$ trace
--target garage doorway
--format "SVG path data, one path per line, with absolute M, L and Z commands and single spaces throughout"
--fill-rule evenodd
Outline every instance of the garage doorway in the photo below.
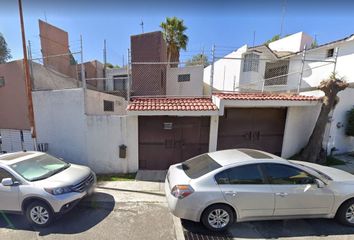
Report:
M 287 108 L 226 108 L 224 115 L 219 118 L 218 138 L 217 149 L 220 150 L 236 148 L 252 148 L 272 153 L 279 156 L 281 155 Z
M 139 119 L 139 169 L 154 170 L 166 170 L 170 165 L 182 162 L 190 158 L 198 155 L 207 152 L 209 148 L 209 139 L 210 117 L 182 117 L 160 116 L 141 116 Z

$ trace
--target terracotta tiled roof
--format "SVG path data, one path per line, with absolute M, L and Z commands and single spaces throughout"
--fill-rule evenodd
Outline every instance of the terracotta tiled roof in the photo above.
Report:
M 154 98 L 152 97 L 146 98 L 148 97 L 140 97 L 142 98 L 137 97 L 132 99 L 131 103 L 128 105 L 127 110 L 130 111 L 213 111 L 217 110 L 217 106 L 212 102 L 211 98 L 188 98 L 158 97 Z
M 319 97 L 311 96 L 306 96 L 295 94 L 285 94 L 265 93 L 216 93 L 214 95 L 221 99 L 228 100 L 273 100 L 294 101 L 317 101 L 321 99 Z

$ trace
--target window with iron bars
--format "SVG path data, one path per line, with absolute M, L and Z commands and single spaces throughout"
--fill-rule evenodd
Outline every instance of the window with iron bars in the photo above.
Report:
M 265 80 L 264 86 L 278 85 L 286 85 L 287 83 L 287 77 L 289 66 L 289 61 L 277 61 L 279 62 L 269 63 L 271 62 L 266 63 L 265 74 L 264 76 Z
M 243 72 L 248 72 L 252 71 L 254 72 L 258 72 L 259 64 L 259 55 L 252 53 L 248 54 L 246 54 L 244 55 L 244 59 Z

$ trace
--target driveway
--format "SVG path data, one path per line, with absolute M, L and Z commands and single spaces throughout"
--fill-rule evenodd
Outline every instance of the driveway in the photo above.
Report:
M 172 216 L 169 212 L 165 203 L 163 194 L 158 191 L 161 188 L 157 185 L 141 184 L 141 186 L 137 182 L 125 183 L 107 183 L 97 188 L 97 192 L 90 198 L 86 198 L 72 211 L 58 219 L 51 227 L 43 229 L 35 228 L 28 225 L 23 216 L 0 213 L 0 240 L 22 240 L 53 239 L 57 240 L 68 239 L 102 240 L 109 239 L 128 239 L 137 240 L 144 239 L 159 240 L 157 239 L 171 240 L 176 239 L 176 235 Z M 146 190 L 139 188 L 144 186 Z
M 201 224 L 183 220 L 182 223 L 186 240 L 220 240 L 243 239 L 277 239 L 292 240 L 299 239 L 303 240 L 324 239 L 334 239 L 339 240 L 350 239 L 354 239 L 354 228 L 341 225 L 330 219 L 304 219 L 302 220 L 266 221 L 247 222 L 241 223 L 235 223 L 228 232 L 217 234 L 213 233 L 206 229 Z

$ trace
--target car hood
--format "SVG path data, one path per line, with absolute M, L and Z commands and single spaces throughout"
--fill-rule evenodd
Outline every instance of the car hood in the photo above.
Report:
M 84 166 L 72 164 L 71 163 L 70 167 L 48 178 L 38 181 L 34 182 L 35 185 L 39 185 L 45 188 L 62 187 L 74 185 L 80 182 L 88 176 L 91 172 L 90 168 Z
M 301 161 L 297 161 L 291 160 L 291 162 L 302 165 L 307 166 L 314 169 L 319 171 L 327 175 L 335 181 L 346 182 L 353 182 L 354 184 L 354 175 L 351 174 L 342 170 L 337 169 L 335 168 L 324 166 L 318 164 Z

